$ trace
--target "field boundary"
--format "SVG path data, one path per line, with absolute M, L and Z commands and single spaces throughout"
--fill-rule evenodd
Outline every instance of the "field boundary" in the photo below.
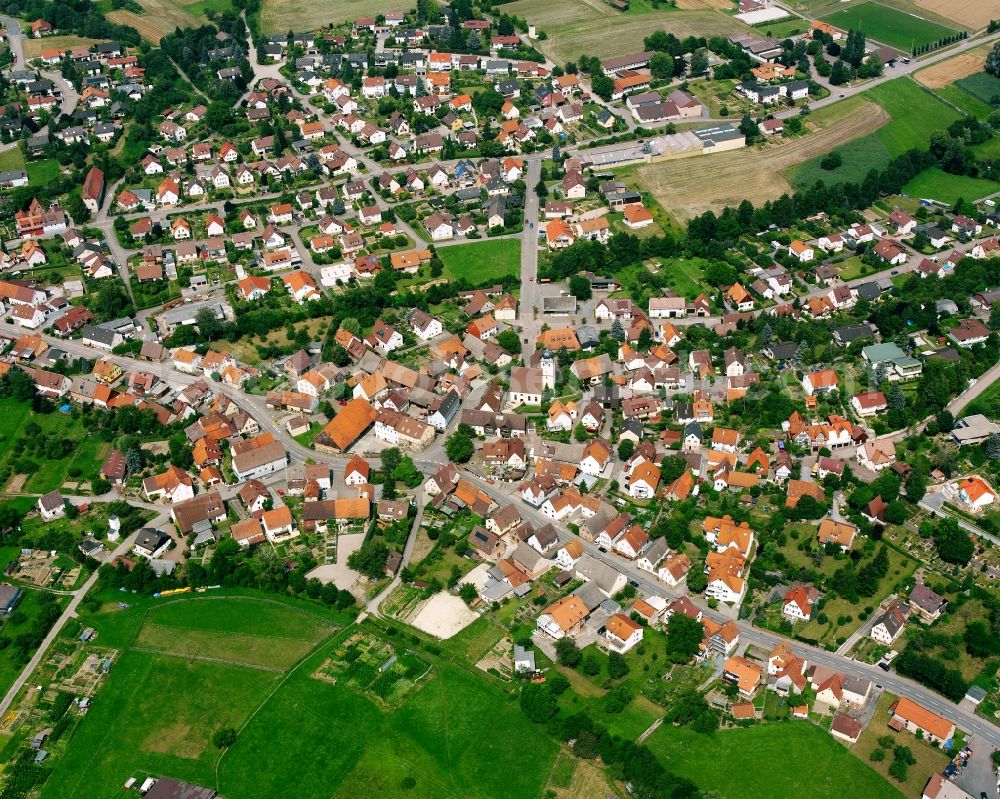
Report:
M 166 657 L 171 657 L 184 660 L 214 663 L 258 670 L 273 673 L 280 673 L 285 671 L 278 667 L 267 666 L 229 659 L 192 654 L 182 654 L 177 652 L 145 647 L 131 647 L 129 651 L 149 654 Z

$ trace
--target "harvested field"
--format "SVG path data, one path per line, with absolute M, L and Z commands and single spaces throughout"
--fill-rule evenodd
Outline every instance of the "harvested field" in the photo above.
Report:
M 177 27 L 199 27 L 207 21 L 202 12 L 210 7 L 216 10 L 223 10 L 229 3 L 220 3 L 215 0 L 206 1 L 202 0 L 138 0 L 144 11 L 140 14 L 124 10 L 113 11 L 107 14 L 108 19 L 116 23 L 129 25 L 137 29 L 144 38 L 157 44 L 164 35 L 171 32 Z M 311 29 L 319 26 L 313 23 Z
M 923 85 L 932 89 L 937 89 L 981 71 L 984 67 L 988 48 L 984 47 L 975 49 L 937 63 L 916 73 L 916 80 Z
M 604 58 L 642 50 L 644 38 L 655 30 L 661 29 L 672 33 L 678 37 L 724 35 L 750 30 L 748 26 L 731 17 L 713 9 L 717 7 L 715 0 L 681 0 L 683 7 L 671 10 L 621 14 L 598 0 L 518 0 L 505 6 L 505 12 L 522 17 L 548 35 L 548 40 L 536 42 L 536 46 L 554 61 L 560 64 L 586 54 Z
M 73 35 L 44 37 L 40 39 L 26 38 L 23 43 L 25 58 L 29 60 L 40 56 L 43 51 L 59 49 L 65 50 L 80 46 L 89 46 L 109 41 L 105 39 L 92 39 Z
M 996 3 L 983 0 L 979 2 L 956 2 L 956 0 L 915 0 L 916 5 L 921 9 L 936 15 L 950 20 L 962 26 L 974 30 L 985 28 L 992 18 L 996 18 L 1000 13 L 1000 9 Z
M 389 0 L 311 0 L 307 2 L 299 2 L 295 0 L 264 0 L 261 13 L 261 26 L 264 33 L 286 33 L 289 29 L 297 32 L 314 30 L 329 22 L 339 23 L 353 20 L 360 16 L 372 16 L 400 8 L 400 4 Z
M 781 175 L 784 170 L 828 152 L 845 143 L 878 129 L 891 118 L 875 103 L 866 103 L 849 117 L 840 122 L 798 139 L 777 143 L 762 150 L 748 148 L 736 151 L 641 166 L 635 172 L 642 189 L 651 192 L 658 201 L 678 218 L 685 220 L 709 210 L 719 210 L 727 205 L 737 206 L 744 198 L 756 203 L 776 198 L 793 189 Z

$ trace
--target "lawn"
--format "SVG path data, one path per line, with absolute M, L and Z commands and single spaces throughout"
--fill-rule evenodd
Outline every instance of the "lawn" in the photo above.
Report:
M 25 166 L 25 160 L 19 146 L 14 147 L 1 153 L 0 154 L 0 171 L 5 171 L 17 169 L 23 169 Z
M 702 789 L 714 791 L 723 796 L 747 799 L 771 799 L 778 796 L 805 796 L 830 797 L 850 795 L 852 799 L 902 799 L 903 795 L 866 764 L 851 755 L 844 746 L 818 727 L 808 722 L 798 721 L 719 731 L 710 737 L 665 724 L 645 741 L 667 769 L 693 781 Z
M 463 278 L 476 285 L 488 280 L 492 280 L 511 275 L 516 276 L 520 274 L 521 241 L 517 239 L 507 239 L 491 240 L 486 240 L 438 248 L 437 253 L 444 265 L 444 274 L 454 279 Z
M 1000 184 L 993 181 L 950 174 L 936 167 L 932 167 L 919 174 L 903 186 L 903 192 L 912 197 L 932 199 L 951 205 L 961 198 L 975 200 L 984 197 L 1000 190 Z
M 970 148 L 978 158 L 1000 158 L 1000 136 L 994 136 L 994 137 L 978 145 L 974 145 Z
M 843 30 L 860 29 L 870 38 L 910 53 L 914 47 L 926 45 L 948 36 L 954 35 L 956 31 L 936 23 L 875 2 L 865 2 L 850 8 L 841 10 L 824 17 L 824 21 Z
M 935 131 L 944 129 L 959 117 L 958 113 L 909 78 L 902 78 L 877 85 L 864 93 L 883 107 L 892 118 L 892 122 L 882 128 L 875 134 L 885 146 L 891 156 L 895 156 L 914 148 L 926 148 L 929 135 Z
M 789 18 L 777 20 L 756 26 L 756 29 L 766 36 L 780 40 L 807 32 L 809 29 L 809 22 L 800 17 L 793 17 Z
M 41 796 L 63 799 L 116 795 L 120 785 L 131 776 L 142 773 L 165 774 L 204 785 L 215 785 L 215 765 L 219 754 L 209 741 L 214 730 L 223 726 L 238 726 L 278 683 L 281 674 L 226 664 L 184 659 L 129 650 L 120 656 L 108 681 L 45 786 Z
M 290 667 L 310 650 L 317 640 L 332 632 L 334 628 L 311 614 L 293 611 L 281 604 L 268 605 L 256 600 L 215 599 L 207 597 L 199 601 L 183 600 L 171 605 L 156 607 L 151 610 L 135 641 L 135 646 L 156 653 L 216 660 L 281 672 Z
M 828 170 L 821 168 L 822 154 L 792 169 L 787 174 L 795 188 L 802 189 L 811 186 L 819 179 L 830 185 L 845 182 L 860 182 L 870 170 L 884 168 L 892 158 L 914 148 L 926 148 L 930 133 L 944 128 L 960 117 L 959 113 L 929 91 L 907 78 L 900 78 L 872 88 L 864 93 L 864 97 L 878 104 L 892 119 L 875 131 L 831 148 L 842 156 L 842 165 L 835 169 Z M 837 103 L 827 108 L 832 108 L 842 105 Z M 849 104 L 855 97 L 844 102 Z
M 28 173 L 29 181 L 32 185 L 43 185 L 58 178 L 61 173 L 61 168 L 55 159 L 49 158 L 36 161 L 28 162 L 26 169 Z
M 978 72 L 954 83 L 970 94 L 988 104 L 992 103 L 993 98 L 1000 97 L 1000 79 L 985 72 Z

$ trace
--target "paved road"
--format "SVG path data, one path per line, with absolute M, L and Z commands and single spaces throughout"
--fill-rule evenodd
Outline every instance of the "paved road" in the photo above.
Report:
M 522 330 L 522 354 L 525 365 L 535 349 L 538 325 L 537 318 L 540 312 L 541 298 L 538 281 L 538 242 L 539 212 L 540 200 L 534 189 L 540 179 L 541 171 L 541 157 L 527 158 L 524 181 L 525 185 L 525 207 L 521 254 L 521 286 L 519 302 L 519 319 Z

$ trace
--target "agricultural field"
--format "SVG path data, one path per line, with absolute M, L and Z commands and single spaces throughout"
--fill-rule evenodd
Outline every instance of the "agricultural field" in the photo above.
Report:
M 24 55 L 27 60 L 39 57 L 43 51 L 52 50 L 67 50 L 82 46 L 88 47 L 108 41 L 107 39 L 92 39 L 74 35 L 59 35 L 46 37 L 38 39 L 27 37 L 23 43 Z
M 982 71 L 989 48 L 984 46 L 960 54 L 932 65 L 915 73 L 915 79 L 924 86 L 933 89 L 940 88 L 961 79 Z
M 933 90 L 936 95 L 959 108 L 967 114 L 984 119 L 994 110 L 991 106 L 961 89 L 955 84 L 950 84 Z
M 192 0 L 188 2 L 181 0 L 137 0 L 144 9 L 141 14 L 125 10 L 110 11 L 106 15 L 111 21 L 132 26 L 146 39 L 157 44 L 163 36 L 171 32 L 177 27 L 198 27 L 206 22 L 205 11 L 210 10 L 221 12 L 232 8 L 230 0 Z M 304 30 L 319 27 L 314 16 L 313 24 Z
M 690 35 L 699 36 L 726 35 L 751 29 L 739 21 L 718 11 L 719 5 L 699 0 L 688 0 L 675 9 L 664 6 L 655 11 L 643 3 L 634 3 L 628 12 L 622 14 L 600 0 L 518 0 L 505 6 L 505 12 L 524 18 L 549 37 L 534 44 L 554 62 L 561 64 L 585 54 L 604 58 L 642 50 L 643 39 L 657 29 L 667 30 L 682 39 Z
M 796 188 L 800 189 L 813 184 L 817 180 L 833 183 L 862 180 L 869 170 L 882 168 L 893 158 L 913 148 L 926 148 L 929 135 L 934 131 L 943 129 L 960 117 L 959 113 L 928 91 L 907 78 L 901 78 L 875 87 L 864 93 L 863 97 L 879 105 L 890 121 L 868 135 L 846 140 L 840 147 L 832 147 L 843 157 L 841 166 L 833 170 L 825 170 L 820 165 L 822 154 L 785 174 Z
M 985 28 L 992 18 L 996 16 L 996 6 L 988 2 L 955 2 L 955 0 L 915 0 L 916 6 L 923 12 L 931 16 L 942 17 L 960 26 L 974 30 Z
M 463 278 L 476 284 L 486 280 L 497 279 L 510 275 L 518 275 L 520 271 L 521 243 L 519 239 L 496 239 L 437 248 L 437 253 L 444 265 L 444 274 L 453 279 Z
M 861 29 L 867 37 L 909 53 L 913 48 L 933 43 L 938 40 L 955 34 L 956 30 L 870 0 L 828 15 L 822 19 L 830 24 L 843 30 Z
M 745 198 L 757 203 L 776 198 L 793 189 L 781 175 L 785 171 L 878 129 L 889 120 L 888 114 L 873 102 L 847 108 L 836 125 L 831 118 L 820 130 L 793 140 L 776 142 L 762 149 L 749 148 L 708 156 L 674 160 L 638 167 L 634 172 L 641 188 L 649 192 L 674 215 L 685 220 L 711 209 L 718 210 L 727 205 L 736 206 Z
M 290 0 L 264 0 L 260 16 L 262 31 L 268 34 L 285 34 L 289 29 L 297 32 L 315 30 L 323 23 L 351 21 L 360 16 L 373 16 L 388 11 L 400 9 L 400 5 L 389 0 L 317 0 L 301 3 Z
M 977 200 L 1000 190 L 1000 184 L 992 181 L 964 176 L 949 174 L 935 167 L 924 171 L 906 184 L 903 190 L 907 195 L 918 198 L 934 199 L 950 205 L 955 203 L 958 199 Z
M 985 72 L 978 72 L 969 76 L 956 81 L 956 85 L 975 97 L 988 104 L 992 104 L 993 99 L 1000 96 L 1000 79 Z
M 714 791 L 723 796 L 739 796 L 745 799 L 770 799 L 776 796 L 805 796 L 830 797 L 843 795 L 845 785 L 851 785 L 851 799 L 902 799 L 903 794 L 885 780 L 867 764 L 857 759 L 839 742 L 817 726 L 807 722 L 791 722 L 720 731 L 706 736 L 681 728 L 662 726 L 645 741 L 668 770 L 696 781 L 701 789 Z

